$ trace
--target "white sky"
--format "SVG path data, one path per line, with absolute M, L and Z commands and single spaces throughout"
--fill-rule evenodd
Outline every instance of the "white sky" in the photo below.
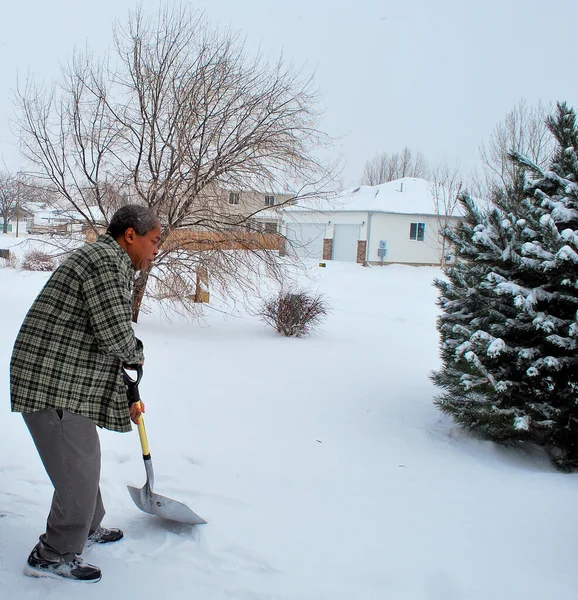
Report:
M 578 18 L 577 0 L 551 0 L 547 12 L 538 0 L 403 0 L 332 0 L 294 0 L 282 4 L 268 0 L 215 0 L 192 3 L 205 11 L 211 22 L 243 31 L 251 48 L 260 44 L 264 52 L 274 56 L 282 51 L 288 60 L 315 71 L 326 111 L 324 130 L 340 138 L 333 153 L 346 161 L 341 181 L 347 186 L 358 183 L 365 161 L 381 151 L 398 152 L 405 146 L 422 151 L 429 161 L 459 161 L 466 170 L 477 164 L 479 145 L 523 96 L 531 103 L 562 100 L 578 105 L 577 51 L 575 28 Z M 72 0 L 21 0 L 4 5 L 0 31 L 0 108 L 5 118 L 0 121 L 0 153 L 9 168 L 18 168 L 14 143 L 8 124 L 15 111 L 10 98 L 18 73 L 22 79 L 29 72 L 49 80 L 58 75 L 58 66 L 70 56 L 74 47 L 88 45 L 100 54 L 110 45 L 112 21 L 126 22 L 127 12 L 137 4 L 131 0 L 102 0 L 87 4 Z M 155 12 L 158 1 L 143 0 L 143 7 Z

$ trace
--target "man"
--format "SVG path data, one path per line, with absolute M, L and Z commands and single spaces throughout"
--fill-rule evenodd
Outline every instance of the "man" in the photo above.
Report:
M 24 572 L 30 576 L 60 578 L 95 583 L 101 579 L 101 569 L 84 562 L 80 556 L 86 543 L 104 543 L 118 541 L 124 535 L 120 529 L 104 529 L 100 524 L 105 513 L 99 489 L 100 469 L 100 445 L 96 426 L 122 432 L 131 431 L 130 419 L 137 423 L 141 413 L 136 403 L 128 408 L 126 391 L 121 376 L 121 365 L 143 364 L 143 344 L 135 337 L 131 324 L 131 290 L 134 271 L 148 269 L 158 252 L 160 226 L 157 217 L 146 208 L 136 205 L 127 205 L 118 210 L 112 218 L 105 235 L 73 252 L 53 274 L 30 308 L 15 342 L 10 367 L 10 379 L 12 411 L 21 412 L 55 490 L 45 530 L 28 559 Z

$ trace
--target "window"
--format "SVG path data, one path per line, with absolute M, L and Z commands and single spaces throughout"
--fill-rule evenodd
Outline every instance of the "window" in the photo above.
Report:
M 265 205 L 268 206 L 274 206 L 275 204 L 275 196 L 271 195 L 265 195 Z
M 248 220 L 246 224 L 246 228 L 248 232 L 253 233 L 253 232 L 258 233 L 262 231 L 262 223 L 258 221 L 254 220 L 250 219 L 252 220 Z
M 272 234 L 276 234 L 277 232 L 277 223 L 273 222 L 267 222 L 265 223 L 264 232 L 267 233 Z
M 420 241 L 424 241 L 425 235 L 425 223 L 410 223 L 410 240 Z
M 230 192 L 229 195 L 229 204 L 239 204 L 240 194 L 241 193 L 235 192 Z

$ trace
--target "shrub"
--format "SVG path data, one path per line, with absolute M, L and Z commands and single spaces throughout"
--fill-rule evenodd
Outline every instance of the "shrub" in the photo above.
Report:
M 40 251 L 30 251 L 25 256 L 22 265 L 22 270 L 35 271 L 54 271 L 55 267 L 55 263 L 54 258 L 47 254 Z
M 323 298 L 319 295 L 312 296 L 304 292 L 290 293 L 280 292 L 277 296 L 265 302 L 259 314 L 264 321 L 272 326 L 280 333 L 288 337 L 301 337 L 310 334 L 319 324 L 327 314 L 329 307 Z

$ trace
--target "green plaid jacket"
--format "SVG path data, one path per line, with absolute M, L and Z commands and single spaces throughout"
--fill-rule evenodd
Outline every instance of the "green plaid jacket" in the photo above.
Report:
M 11 411 L 27 413 L 49 408 L 64 409 L 88 417 L 101 427 L 122 432 L 131 430 L 126 391 L 120 373 L 122 363 L 133 364 L 144 360 L 142 343 L 135 337 L 131 324 L 131 293 L 133 270 L 132 262 L 123 248 L 110 236 L 101 234 L 95 243 L 86 245 L 74 251 L 53 274 L 30 308 L 15 342 L 10 367 Z

